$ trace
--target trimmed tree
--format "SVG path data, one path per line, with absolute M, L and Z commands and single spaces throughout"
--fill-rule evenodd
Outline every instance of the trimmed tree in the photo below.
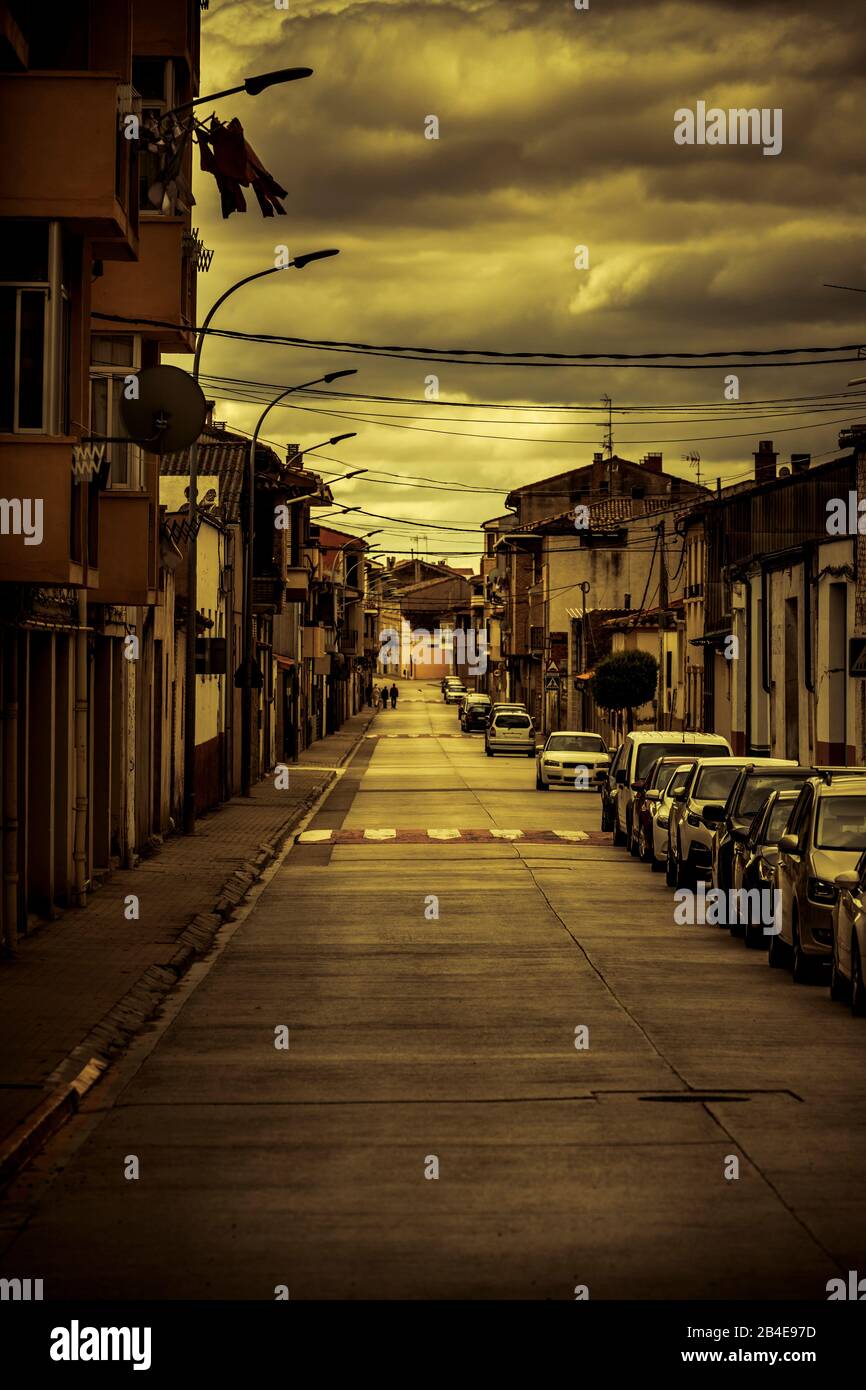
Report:
M 635 709 L 656 697 L 658 678 L 658 662 L 652 654 L 637 649 L 610 654 L 600 661 L 591 679 L 590 686 L 592 697 L 598 707 L 608 712 L 626 711 L 627 731 L 632 729 Z

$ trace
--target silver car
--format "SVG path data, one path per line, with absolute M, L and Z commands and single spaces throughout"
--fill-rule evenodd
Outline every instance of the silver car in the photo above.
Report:
M 830 993 L 834 1001 L 849 999 L 852 1013 L 856 1016 L 866 1016 L 866 985 L 864 981 L 864 961 L 866 957 L 866 852 L 864 852 L 853 869 L 845 870 L 836 877 L 838 895 L 833 914 L 833 944 L 831 964 Z
M 813 978 L 817 968 L 831 962 L 834 942 L 834 911 L 839 893 L 836 877 L 856 867 L 866 846 L 866 778 L 862 775 L 824 773 L 804 783 L 781 841 L 775 881 L 780 894 L 779 930 L 771 936 L 769 959 L 773 967 L 791 964 L 794 981 L 801 984 Z

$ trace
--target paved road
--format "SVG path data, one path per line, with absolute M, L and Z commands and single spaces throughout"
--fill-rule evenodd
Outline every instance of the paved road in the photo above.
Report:
M 439 701 L 438 687 L 404 685 L 398 710 L 384 712 L 309 830 L 397 832 L 386 837 L 320 836 L 293 848 L 209 969 L 199 967 L 155 1034 L 141 1044 L 16 1189 L 7 1219 L 1 1273 L 44 1278 L 46 1296 L 270 1298 L 284 1284 L 293 1298 L 573 1298 L 576 1285 L 587 1285 L 590 1298 L 824 1298 L 826 1280 L 852 1268 L 866 1273 L 866 1030 L 820 988 L 800 988 L 718 928 L 675 926 L 672 895 L 660 878 L 605 842 L 498 838 L 490 831 L 598 830 L 598 801 L 594 793 L 535 792 L 533 764 L 521 757 L 484 758 L 482 737 L 455 738 L 458 716 Z M 129 1155 L 139 1159 L 139 1179 L 123 1177 Z M 289 1028 L 288 1050 L 273 1045 L 279 1026 Z M 489 832 L 439 839 L 430 830 Z M 576 1029 L 588 1029 L 588 1047 L 575 1048 Z

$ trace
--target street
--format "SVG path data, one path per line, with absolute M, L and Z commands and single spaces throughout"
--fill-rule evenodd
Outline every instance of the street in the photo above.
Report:
M 824 1299 L 827 1280 L 865 1266 L 866 1224 L 862 1163 L 866 1134 L 863 1029 L 819 987 L 802 988 L 715 926 L 675 926 L 673 896 L 664 881 L 602 836 L 595 792 L 535 791 L 534 763 L 522 756 L 485 757 L 482 734 L 460 736 L 457 710 L 442 703 L 438 682 L 401 682 L 398 709 L 381 710 L 333 789 L 206 959 L 194 966 L 155 1022 L 12 1189 L 0 1233 L 2 1273 L 43 1278 L 47 1298 L 202 1299 L 357 1299 Z

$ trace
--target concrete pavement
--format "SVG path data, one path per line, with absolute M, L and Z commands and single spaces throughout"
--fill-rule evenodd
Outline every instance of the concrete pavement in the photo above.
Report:
M 718 928 L 675 926 L 672 896 L 659 877 L 608 843 L 496 839 L 493 830 L 598 830 L 599 804 L 594 793 L 535 792 L 533 763 L 522 757 L 485 758 L 480 735 L 456 739 L 457 711 L 441 704 L 437 686 L 402 684 L 399 708 L 382 712 L 330 796 L 304 829 L 333 834 L 293 845 L 237 926 L 222 931 L 211 963 L 198 966 L 149 1039 L 143 1040 L 13 1190 L 0 1245 L 0 1274 L 45 1278 L 46 1297 L 271 1298 L 280 1284 L 295 1298 L 571 1298 L 580 1284 L 594 1297 L 824 1299 L 827 1279 L 866 1265 L 864 1031 L 820 989 L 800 989 Z M 345 832 L 373 829 L 394 836 L 345 838 Z M 429 831 L 458 830 L 459 838 L 431 839 Z M 139 1178 L 123 1176 L 134 1156 Z

